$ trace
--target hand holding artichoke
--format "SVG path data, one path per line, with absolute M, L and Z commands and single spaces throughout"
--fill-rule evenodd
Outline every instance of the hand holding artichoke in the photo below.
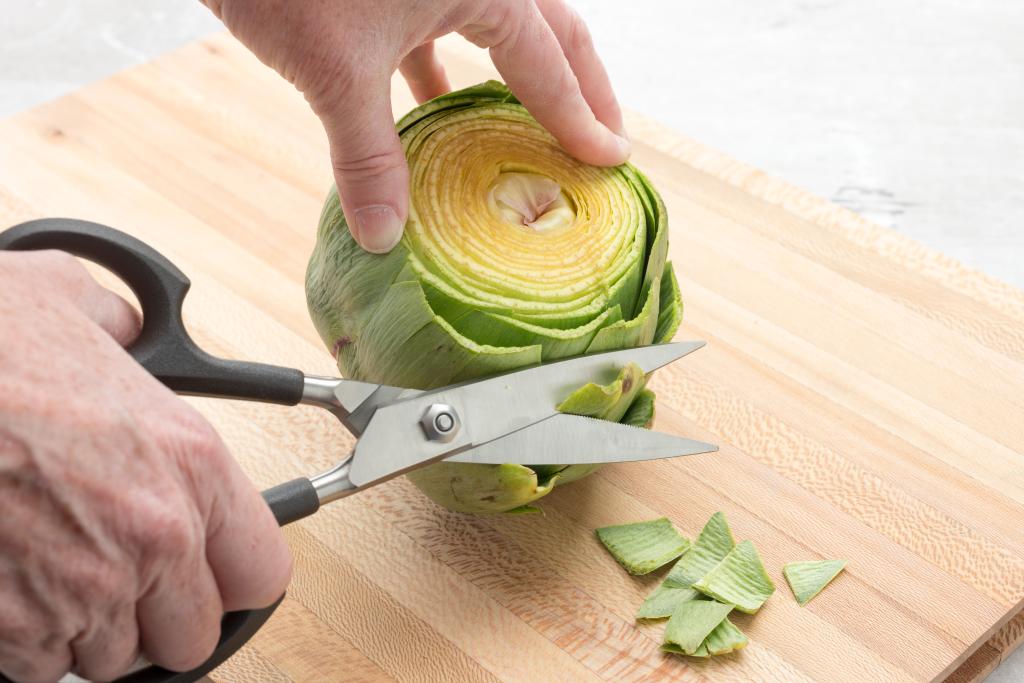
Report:
M 584 22 L 565 0 L 432 0 L 423 3 L 404 0 L 322 0 L 318 2 L 282 2 L 278 0 L 203 0 L 236 36 L 262 60 L 292 82 L 302 93 L 322 122 L 328 138 L 340 203 L 356 241 L 369 251 L 386 254 L 398 243 L 409 212 L 409 176 L 400 141 L 391 123 L 390 78 L 397 67 L 420 103 L 450 90 L 444 68 L 434 50 L 434 39 L 454 32 L 488 51 L 494 65 L 535 116 L 577 158 L 597 165 L 615 165 L 628 159 L 630 146 L 623 134 L 622 113 Z

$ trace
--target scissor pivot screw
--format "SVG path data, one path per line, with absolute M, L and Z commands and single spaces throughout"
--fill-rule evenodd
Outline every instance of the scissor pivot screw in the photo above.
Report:
M 454 439 L 459 430 L 460 424 L 458 415 L 454 408 L 447 404 L 431 404 L 425 411 L 421 419 L 421 426 L 428 440 L 446 443 Z

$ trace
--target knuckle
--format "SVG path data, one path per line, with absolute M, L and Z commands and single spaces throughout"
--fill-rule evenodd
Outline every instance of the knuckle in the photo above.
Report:
M 177 499 L 177 506 L 168 510 L 142 493 L 138 504 L 145 508 L 142 516 L 154 515 L 158 524 L 162 520 L 173 526 L 194 522 L 202 526 L 211 517 L 209 481 L 222 481 L 230 475 L 233 462 L 218 433 L 199 413 L 186 404 L 176 400 L 171 410 L 163 412 L 150 430 L 157 450 L 156 456 L 173 474 L 182 487 L 179 492 L 186 500 Z M 188 530 L 171 528 L 170 541 Z M 175 514 L 184 515 L 184 520 L 174 518 Z
M 207 466 L 220 462 L 224 447 L 218 434 L 210 424 L 203 419 L 199 418 L 191 423 L 184 437 L 186 450 L 193 458 L 203 461 Z
M 506 6 L 503 12 L 499 9 L 500 17 L 491 32 L 492 47 L 504 49 L 511 53 L 518 53 L 525 30 L 518 11 Z
M 566 50 L 571 52 L 580 53 L 588 52 L 593 50 L 593 42 L 591 33 L 585 23 L 577 12 L 571 8 L 567 8 L 567 14 L 565 34 L 566 34 Z
M 529 89 L 523 96 L 524 102 L 529 101 L 528 107 L 538 116 L 545 112 L 551 114 L 556 112 L 564 105 L 566 93 L 579 92 L 579 85 L 574 74 L 569 68 L 559 69 L 552 82 L 545 85 L 539 83 Z
M 184 515 L 167 512 L 153 515 L 152 529 L 154 545 L 162 555 L 176 555 L 181 552 L 196 545 L 196 540 L 195 524 Z
M 225 449 L 221 440 L 213 426 L 196 411 L 186 404 L 178 403 L 177 409 L 161 417 L 164 435 L 162 445 L 176 455 L 187 459 L 202 461 L 206 464 L 215 464 L 220 461 Z
M 338 66 L 333 63 L 328 63 L 319 58 L 313 63 L 317 65 L 302 68 L 302 76 L 296 80 L 295 84 L 301 91 L 315 113 L 322 118 L 327 115 L 336 104 L 344 99 L 347 93 L 353 91 L 356 78 L 353 70 L 345 66 Z
M 359 41 L 346 40 L 332 45 L 330 50 L 319 50 L 304 55 L 296 67 L 293 82 L 319 117 L 324 118 L 341 105 L 354 98 L 361 102 L 361 93 L 365 92 L 371 73 L 367 55 L 373 54 L 379 49 Z
M 135 495 L 131 512 L 138 543 L 150 560 L 165 561 L 169 558 L 183 559 L 193 556 L 204 538 L 201 526 L 190 509 L 153 495 Z
M 472 23 L 476 28 L 469 39 L 479 47 L 506 49 L 514 52 L 519 40 L 524 17 L 531 8 L 527 7 L 528 3 L 522 0 L 505 0 L 501 2 L 485 3 L 485 7 L 480 17 Z
M 343 153 L 334 155 L 332 159 L 332 166 L 336 175 L 343 177 L 358 177 L 372 180 L 388 174 L 403 167 L 406 160 L 400 149 L 389 149 L 385 151 L 349 155 Z

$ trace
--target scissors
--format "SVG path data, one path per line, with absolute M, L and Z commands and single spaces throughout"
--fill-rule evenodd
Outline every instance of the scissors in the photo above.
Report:
M 556 411 L 556 407 L 574 390 L 589 382 L 608 381 L 625 363 L 634 362 L 647 374 L 704 346 L 704 341 L 679 342 L 586 355 L 428 391 L 337 378 L 308 375 L 297 369 L 215 357 L 198 347 L 184 326 L 181 309 L 191 282 L 175 265 L 147 244 L 114 228 L 79 220 L 57 218 L 28 221 L 0 234 L 0 250 L 60 249 L 100 264 L 119 276 L 134 292 L 143 311 L 143 328 L 128 352 L 148 372 L 178 394 L 245 400 L 286 405 L 308 404 L 330 411 L 358 440 L 354 450 L 332 469 L 311 477 L 300 477 L 263 491 L 262 495 L 281 526 L 311 515 L 323 505 L 437 461 L 495 464 L 590 464 L 657 459 L 718 451 L 717 446 L 682 437 Z M 174 672 L 151 665 L 119 678 L 117 683 L 181 683 L 198 680 L 228 658 L 255 634 L 283 600 L 284 595 L 268 608 L 225 613 L 218 646 L 207 662 L 188 672 Z

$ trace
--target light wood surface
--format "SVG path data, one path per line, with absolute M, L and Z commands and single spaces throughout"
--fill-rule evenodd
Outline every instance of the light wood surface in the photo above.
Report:
M 286 531 L 297 561 L 288 601 L 249 646 L 210 676 L 215 681 L 577 681 L 876 681 L 979 680 L 1024 638 L 1024 456 L 1024 294 L 635 115 L 628 117 L 637 163 L 664 194 L 672 223 L 671 252 L 687 307 L 681 337 L 707 339 L 710 346 L 655 376 L 659 428 L 722 444 L 718 456 L 612 466 L 543 500 L 544 516 L 470 518 L 440 510 L 401 479 L 333 504 Z M 0 220 L 4 225 L 48 214 L 94 219 L 132 232 L 162 250 L 193 278 L 185 316 L 197 339 L 212 352 L 328 373 L 335 372 L 307 317 L 301 283 L 323 195 L 331 182 L 323 132 L 299 95 L 228 37 L 219 35 L 0 123 Z M 659 653 L 661 625 L 636 625 L 631 615 L 659 578 L 629 578 L 602 550 L 591 532 L 596 526 L 666 515 L 692 536 L 713 511 L 725 510 L 738 537 L 754 539 L 779 590 L 757 616 L 736 618 L 752 644 L 738 655 L 692 662 Z M 352 445 L 342 429 L 315 411 L 196 399 L 256 483 L 265 486 L 330 466 Z M 780 572 L 784 562 L 822 557 L 850 559 L 846 572 L 804 609 L 792 600 Z M 445 42 L 445 58 L 457 86 L 491 75 L 474 49 Z M 401 114 L 414 103 L 397 81 L 393 106 Z

